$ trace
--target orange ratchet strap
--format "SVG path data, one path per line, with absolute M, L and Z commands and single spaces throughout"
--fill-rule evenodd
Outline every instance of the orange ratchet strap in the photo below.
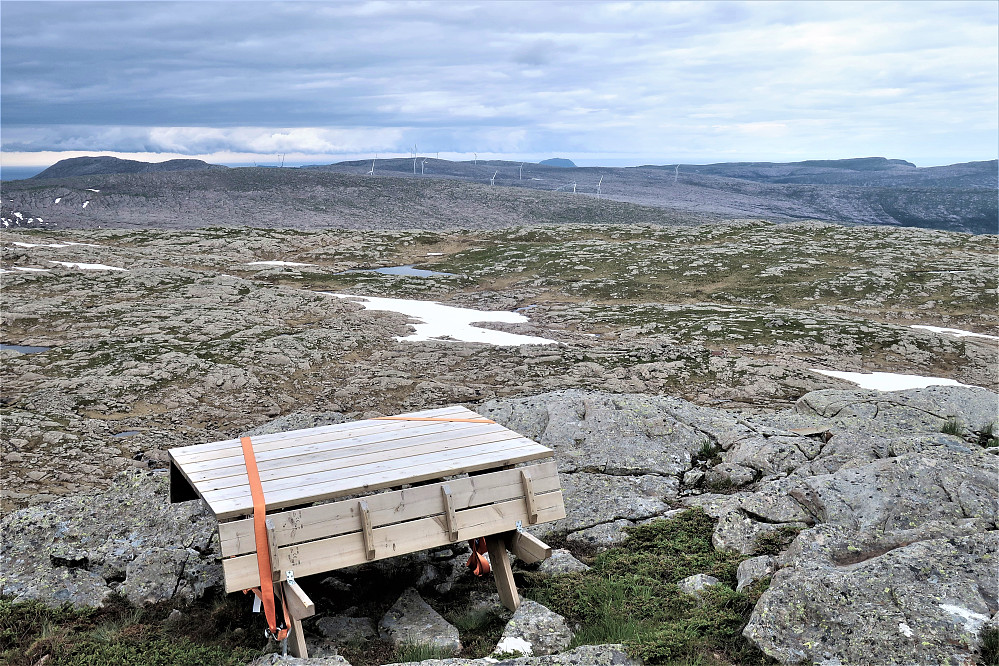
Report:
M 484 537 L 473 539 L 468 542 L 472 553 L 465 565 L 471 570 L 473 574 L 479 577 L 489 574 L 491 569 L 490 564 L 486 557 L 487 551 L 486 540 Z
M 457 418 L 435 417 L 418 417 L 396 416 L 385 416 L 383 417 L 376 417 L 371 420 L 394 420 L 417 421 L 429 421 L 452 422 L 485 423 L 496 423 L 492 420 L 483 418 Z
M 280 642 L 288 635 L 288 628 L 277 629 L 274 595 L 273 573 L 270 569 L 270 557 L 266 526 L 266 505 L 253 449 L 250 437 L 241 437 L 241 443 L 253 504 L 253 515 L 260 588 L 252 591 L 261 599 L 270 635 Z M 282 599 L 284 618 L 289 615 Z

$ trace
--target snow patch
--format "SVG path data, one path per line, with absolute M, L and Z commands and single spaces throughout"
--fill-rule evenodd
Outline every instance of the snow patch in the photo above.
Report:
M 93 192 L 98 193 L 101 191 L 98 189 L 90 188 L 86 188 L 87 190 Z
M 865 373 L 826 370 L 811 368 L 811 371 L 824 375 L 852 382 L 865 389 L 884 391 L 894 391 L 928 387 L 933 386 L 970 386 L 952 379 L 946 378 L 881 372 Z
M 49 272 L 50 269 L 39 268 L 29 267 L 25 267 L 13 266 L 12 268 L 20 271 L 31 272 Z
M 272 261 L 264 261 L 250 262 L 246 265 L 275 266 L 289 266 L 293 267 L 298 266 L 312 266 L 316 264 L 283 261 L 279 261 L 276 260 Z
M 936 333 L 951 335 L 959 338 L 964 337 L 975 337 L 995 340 L 999 341 L 999 336 L 994 336 L 967 331 L 959 329 L 924 325 L 912 325 L 911 328 L 925 330 Z
M 899 630 L 905 637 L 910 638 L 914 635 L 914 633 L 907 623 L 901 621 L 898 625 Z
M 524 656 L 531 656 L 533 653 L 533 647 L 531 643 L 522 638 L 514 636 L 509 636 L 503 638 L 497 645 L 492 654 L 509 653 L 519 653 Z
M 74 268 L 82 270 L 102 270 L 125 271 L 128 269 L 101 264 L 97 264 L 74 262 L 51 261 L 49 262 L 60 265 L 67 268 Z
M 57 204 L 61 202 L 62 197 L 57 197 L 56 199 L 55 197 L 54 203 Z
M 444 305 L 435 302 L 362 296 L 348 294 L 330 293 L 339 298 L 356 300 L 367 309 L 396 312 L 407 315 L 420 321 L 412 325 L 416 330 L 412 335 L 396 338 L 397 340 L 418 341 L 447 338 L 468 342 L 476 342 L 501 346 L 509 346 L 525 344 L 558 344 L 555 340 L 498 331 L 475 327 L 473 323 L 489 322 L 520 323 L 530 322 L 526 316 L 514 312 L 498 311 L 482 311 Z
M 85 209 L 88 205 L 91 202 L 88 200 L 84 202 L 83 201 L 82 208 L 84 208 Z

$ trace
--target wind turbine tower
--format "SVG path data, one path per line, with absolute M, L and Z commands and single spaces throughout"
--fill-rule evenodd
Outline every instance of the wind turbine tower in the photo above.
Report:
M 521 163 L 520 167 L 519 168 L 519 179 L 522 180 L 522 172 L 524 163 Z
M 498 173 L 498 169 L 497 171 L 495 171 L 493 176 L 490 180 L 490 184 L 491 186 L 494 185 L 495 178 Z
M 573 193 L 576 194 L 576 182 L 574 182 L 572 183 L 573 189 Z
M 416 175 L 416 167 L 418 156 L 418 147 L 416 143 L 414 143 L 413 153 L 414 159 L 413 170 L 413 174 Z
M 473 151 L 473 165 L 477 164 L 477 153 L 474 153 Z
M 681 165 L 677 164 L 675 167 L 674 184 L 676 184 L 678 179 L 679 166 Z
M 601 195 L 601 194 L 602 175 L 598 181 L 597 192 L 597 198 L 599 199 Z
M 429 157 L 426 157 L 421 163 L 421 176 L 424 175 L 425 164 Z
M 373 175 L 374 171 L 375 163 L 376 158 L 377 160 L 377 153 L 374 159 L 373 157 L 371 168 L 368 173 L 367 175 Z

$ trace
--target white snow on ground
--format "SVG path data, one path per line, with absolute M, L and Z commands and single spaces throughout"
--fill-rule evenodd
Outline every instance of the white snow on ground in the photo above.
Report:
M 477 342 L 502 346 L 509 346 L 525 344 L 558 344 L 555 340 L 498 331 L 475 327 L 473 323 L 480 322 L 526 323 L 530 319 L 518 313 L 502 311 L 484 311 L 448 306 L 429 301 L 385 298 L 332 293 L 335 297 L 356 300 L 367 309 L 403 313 L 421 322 L 412 324 L 416 330 L 414 334 L 396 339 L 410 341 L 422 341 L 447 337 L 466 342 Z
M 943 610 L 949 613 L 962 621 L 965 626 L 965 630 L 968 634 L 973 636 L 978 634 L 982 625 L 990 619 L 989 616 L 966 609 L 955 605 L 945 604 L 942 603 L 937 605 Z
M 436 252 L 428 252 L 427 251 L 426 256 L 442 256 L 446 253 Z
M 12 268 L 16 270 L 28 272 L 49 272 L 50 269 L 27 267 L 12 266 Z
M 14 241 L 12 245 L 29 248 L 34 247 L 42 247 L 59 248 L 73 246 L 102 247 L 99 245 L 88 243 L 69 242 L 61 243 L 36 243 L 18 242 Z
M 952 335 L 959 338 L 962 337 L 975 337 L 995 340 L 999 341 L 999 336 L 994 336 L 976 333 L 959 329 L 929 326 L 925 325 L 912 325 L 911 328 L 920 329 L 942 334 Z
M 522 638 L 514 636 L 503 637 L 497 645 L 492 654 L 500 654 L 519 653 L 524 656 L 533 656 L 533 645 L 528 641 Z
M 858 384 L 861 388 L 882 391 L 893 391 L 927 387 L 936 385 L 947 386 L 969 386 L 952 379 L 946 378 L 879 372 L 865 373 L 826 370 L 811 368 L 813 372 L 828 376 L 846 380 Z
M 89 188 L 85 188 L 89 191 L 94 192 L 100 192 L 100 190 L 99 189 Z
M 128 269 L 100 264 L 95 264 L 75 262 L 51 261 L 49 262 L 60 265 L 67 268 L 76 268 L 82 270 L 102 270 L 125 271 Z
M 57 197 L 54 201 L 55 204 L 59 204 L 62 198 L 63 197 Z
M 83 202 L 82 207 L 83 208 L 85 209 L 90 202 L 88 199 L 87 201 Z
M 312 266 L 315 264 L 273 260 L 275 261 L 264 261 L 250 262 L 246 265 L 277 266 Z

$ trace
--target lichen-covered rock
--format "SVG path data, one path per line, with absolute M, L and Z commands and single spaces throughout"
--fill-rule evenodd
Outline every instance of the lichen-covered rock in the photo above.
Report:
M 571 533 L 565 537 L 567 545 L 575 549 L 595 554 L 619 545 L 624 542 L 626 536 L 625 529 L 634 526 L 634 522 L 624 519 L 620 519 L 607 523 L 603 523 L 586 529 Z
M 111 592 L 122 593 L 135 603 L 149 603 L 176 598 L 190 600 L 200 597 L 209 588 L 221 585 L 222 578 L 215 519 L 202 501 L 169 504 L 166 473 L 135 472 L 119 473 L 110 489 L 102 493 L 63 498 L 47 504 L 32 506 L 9 514 L 0 521 L 3 547 L 0 557 L 0 592 L 21 599 L 36 599 L 51 605 L 67 602 L 82 606 L 100 606 Z
M 316 629 L 322 636 L 340 644 L 349 642 L 369 639 L 377 636 L 378 632 L 372 619 L 365 617 L 350 617 L 334 616 L 332 617 L 322 617 L 315 622 Z
M 747 559 L 740 563 L 737 570 L 737 584 L 736 591 L 741 592 L 757 581 L 773 574 L 776 570 L 776 561 L 774 557 L 767 555 L 763 555 Z
M 678 581 L 677 585 L 681 592 L 693 596 L 701 596 L 701 594 L 708 586 L 720 584 L 720 580 L 712 576 L 705 574 L 695 574 Z
M 456 653 L 461 650 L 458 630 L 425 602 L 415 588 L 409 588 L 399 598 L 380 621 L 378 626 L 380 635 L 396 646 L 411 645 L 425 645 Z
M 629 656 L 622 645 L 595 645 L 581 646 L 565 652 L 549 655 L 514 658 L 502 661 L 503 666 L 642 666 L 642 662 Z M 459 659 L 428 660 L 421 662 L 410 662 L 403 664 L 393 664 L 387 666 L 488 666 L 497 663 L 495 659 L 489 657 L 481 659 Z
M 982 625 L 995 613 L 999 588 L 995 571 L 999 562 L 999 532 L 974 533 L 966 536 L 920 540 L 913 543 L 884 544 L 876 550 L 855 541 L 849 529 L 835 526 L 821 526 L 803 534 L 788 557 L 788 565 L 777 572 L 756 607 L 743 634 L 781 663 L 868 663 L 891 664 L 935 663 L 975 664 Z
M 666 499 L 674 499 L 680 486 L 676 478 L 648 475 L 636 477 L 589 473 L 566 473 L 560 475 L 567 515 L 565 519 L 537 526 L 537 531 L 542 538 L 548 533 L 573 532 L 621 519 L 634 521 L 661 515 L 671 509 Z
M 495 649 L 494 654 L 519 653 L 524 656 L 553 654 L 565 649 L 572 642 L 573 634 L 564 617 L 529 599 L 524 599 L 505 627 L 502 636 Z
M 577 559 L 567 549 L 553 549 L 551 557 L 545 560 L 538 566 L 538 572 L 553 575 L 583 572 L 591 568 Z

